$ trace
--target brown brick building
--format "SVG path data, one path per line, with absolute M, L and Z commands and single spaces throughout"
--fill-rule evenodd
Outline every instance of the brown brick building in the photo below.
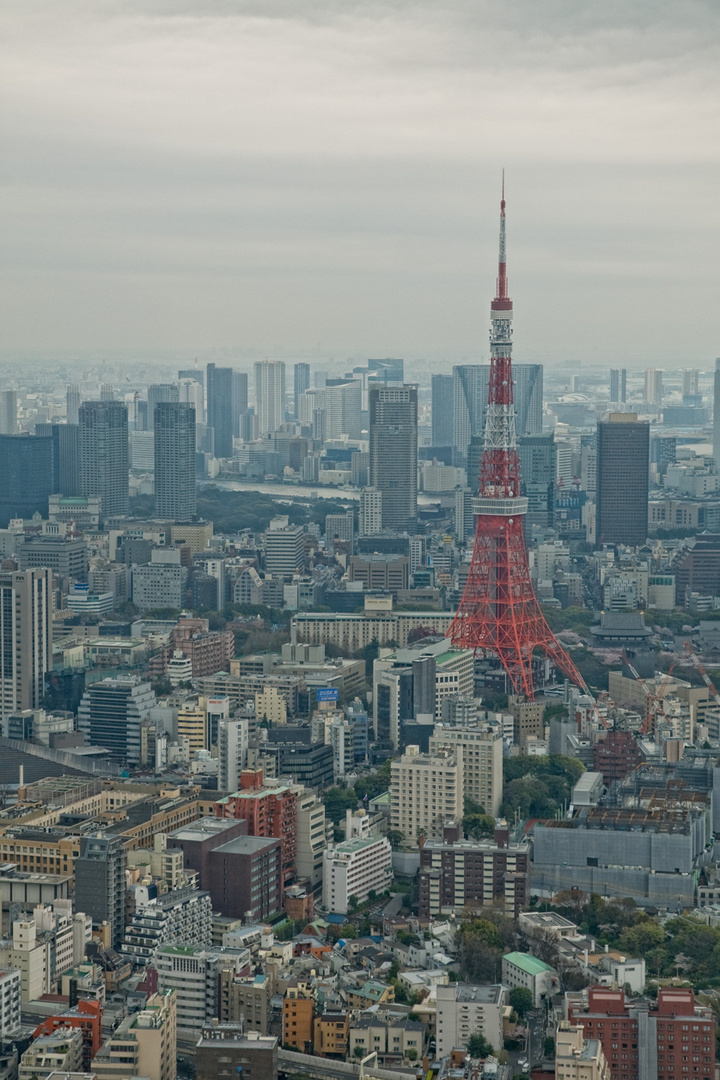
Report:
M 518 844 L 510 843 L 507 829 L 496 829 L 493 840 L 481 841 L 466 841 L 458 839 L 458 829 L 446 829 L 443 842 L 429 841 L 421 848 L 419 884 L 419 914 L 420 918 L 436 916 L 472 905 L 493 905 L 501 903 L 508 917 L 516 918 L 529 901 L 529 850 L 526 841 Z
M 647 1003 L 626 1002 L 624 991 L 593 987 L 587 993 L 587 1002 L 570 999 L 568 1017 L 572 1024 L 582 1025 L 584 1038 L 600 1040 L 614 1080 L 641 1080 L 641 1076 L 662 1080 L 715 1080 L 715 1023 L 710 1009 L 696 1005 L 693 991 L 688 989 L 660 989 L 656 1006 L 649 1009 Z

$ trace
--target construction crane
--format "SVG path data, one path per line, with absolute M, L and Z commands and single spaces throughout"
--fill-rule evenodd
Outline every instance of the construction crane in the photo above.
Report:
M 626 665 L 635 679 L 640 685 L 648 700 L 648 707 L 645 718 L 639 730 L 639 734 L 646 735 L 659 716 L 664 716 L 663 700 L 675 665 L 671 664 L 662 681 L 655 691 L 651 690 L 647 685 L 646 680 L 642 679 L 624 649 L 621 653 L 623 661 Z
M 687 640 L 684 644 L 684 649 L 688 652 L 691 662 L 701 676 L 711 696 L 717 705 L 720 707 L 720 697 L 713 683 L 690 644 Z

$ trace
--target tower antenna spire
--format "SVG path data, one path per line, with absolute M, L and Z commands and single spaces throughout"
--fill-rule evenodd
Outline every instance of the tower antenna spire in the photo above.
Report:
M 500 220 L 499 249 L 499 257 L 498 274 L 496 290 L 496 300 L 508 299 L 508 289 L 506 267 L 506 246 L 505 223 L 505 171 L 503 168 L 502 173 L 502 186 Z

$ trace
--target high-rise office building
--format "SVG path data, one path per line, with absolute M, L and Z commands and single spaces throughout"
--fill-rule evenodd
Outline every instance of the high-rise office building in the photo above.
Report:
M 236 438 L 241 436 L 241 417 L 243 417 L 248 413 L 249 405 L 248 382 L 248 375 L 244 372 L 233 371 L 232 375 L 233 395 L 233 434 Z
M 453 368 L 454 392 L 453 421 L 453 443 L 457 464 L 465 463 L 471 436 L 483 434 L 488 400 L 490 365 L 461 365 Z M 543 383 L 543 367 L 539 364 L 513 364 L 515 422 L 517 435 L 542 434 Z
M 310 367 L 308 363 L 303 362 L 294 364 L 294 413 L 295 419 L 299 419 L 299 400 L 302 394 L 306 392 L 310 386 Z
M 369 391 L 369 424 L 370 486 L 380 492 L 382 499 L 382 528 L 402 530 L 409 528 L 417 515 L 418 402 L 417 385 L 408 385 L 388 386 L 372 385 Z
M 431 416 L 432 434 L 431 441 L 433 446 L 453 446 L 454 396 L 454 381 L 452 375 L 436 374 L 431 377 Z
M 647 539 L 648 522 L 649 423 L 638 421 L 636 413 L 611 413 L 606 420 L 597 423 L 597 522 L 596 529 L 597 543 L 640 545 Z
M 261 361 L 254 364 L 255 388 L 255 407 L 258 418 L 259 432 L 260 438 L 275 432 L 283 424 L 285 417 L 285 364 L 281 361 Z
M 337 439 L 343 437 L 360 438 L 361 429 L 362 386 L 360 380 L 344 379 L 328 379 L 324 391 L 325 429 L 325 439 Z
M 79 427 L 77 423 L 56 424 L 42 423 L 35 426 L 36 437 L 51 438 L 53 445 L 53 473 L 52 494 L 61 494 L 67 496 L 79 495 Z
M 663 372 L 661 369 L 649 368 L 645 370 L 644 401 L 649 404 L 661 405 L 663 394 Z
M 627 369 L 610 369 L 610 403 L 625 403 L 627 390 Z
M 367 366 L 369 384 L 374 381 L 386 385 L 390 383 L 397 383 L 402 384 L 404 381 L 404 360 L 401 358 L 386 358 L 382 359 L 368 359 Z
M 75 384 L 67 385 L 66 396 L 66 421 L 68 425 L 77 425 L 79 421 L 79 410 L 81 402 L 81 398 L 79 386 Z
M 0 391 L 0 434 L 5 435 L 11 435 L 16 434 L 18 430 L 17 411 L 17 392 L 13 390 Z
M 148 396 L 148 429 L 152 430 L 154 425 L 155 409 L 158 403 L 163 402 L 179 402 L 179 386 L 175 383 L 167 383 L 165 384 L 153 384 L 148 387 L 147 398 Z
M 713 427 L 713 457 L 716 469 L 720 472 L 720 357 L 715 360 L 714 386 L 713 403 L 714 404 Z
M 126 887 L 125 879 L 126 859 L 122 836 L 83 836 L 80 841 L 80 854 L 74 858 L 74 887 L 75 907 L 91 917 L 95 927 L 105 922 L 110 925 L 112 947 L 119 950 L 123 939 L 126 917 L 125 909 Z
M 86 689 L 78 710 L 78 729 L 84 734 L 88 744 L 106 747 L 116 761 L 133 766 L 138 764 L 140 759 L 140 733 L 142 722 L 156 703 L 155 695 L 150 684 L 134 676 L 126 676 L 115 679 L 106 679 L 93 683 Z
M 196 416 L 196 423 L 203 423 L 204 415 L 204 401 L 203 384 L 196 379 L 182 378 L 178 381 L 179 397 L 179 402 L 194 407 Z
M 111 401 L 92 401 L 82 403 L 79 412 L 79 468 L 80 494 L 101 496 L 103 516 L 127 514 L 129 497 L 128 422 L 128 412 L 125 403 Z
M 556 469 L 557 467 L 554 434 L 532 435 L 521 436 L 517 441 L 517 449 L 520 462 L 521 484 L 521 492 L 528 500 L 527 525 L 551 526 L 553 522 L 553 511 Z
M 49 496 L 54 493 L 54 470 L 53 439 L 48 436 L 15 435 L 0 435 L 0 528 L 6 528 L 12 518 L 30 518 L 36 513 L 47 519 Z
M 187 521 L 197 515 L 195 446 L 195 410 L 192 405 L 176 402 L 161 402 L 156 405 L 154 418 L 155 496 L 156 515 L 160 518 Z
M 214 431 L 214 456 L 218 458 L 231 458 L 233 454 L 233 435 L 235 426 L 233 414 L 234 399 L 233 372 L 229 367 L 218 367 L 213 363 L 208 363 L 206 370 L 206 398 L 207 426 Z
M 701 405 L 701 397 L 699 387 L 699 377 L 700 373 L 698 369 L 683 369 L 681 386 L 683 398 L 683 404 L 694 404 Z M 695 401 L 699 396 L 700 400 Z M 694 399 L 688 401 L 685 399 Z
M 45 568 L 0 572 L 0 715 L 3 720 L 17 711 L 40 708 L 43 699 L 45 674 L 52 670 L 52 572 Z

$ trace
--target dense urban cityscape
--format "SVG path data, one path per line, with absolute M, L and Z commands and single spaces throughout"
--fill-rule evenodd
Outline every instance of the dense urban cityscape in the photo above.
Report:
M 0 842 L 0 1080 L 720 1080 L 720 667 L 720 366 L 717 323 L 720 6 L 703 0 L 678 4 L 471 0 L 8 0 L 0 5 Z
M 0 686 L 2 709 L 0 842 L 3 913 L 2 1076 L 170 1080 L 179 1076 L 323 1077 L 518 1076 L 630 1080 L 714 1078 L 720 977 L 720 883 L 712 839 L 720 827 L 720 699 L 712 680 L 720 655 L 720 368 L 545 376 L 542 364 L 513 364 L 503 191 L 497 292 L 491 306 L 490 364 L 458 364 L 424 382 L 407 382 L 401 358 L 368 359 L 339 374 L 306 361 L 257 360 L 250 370 L 208 362 L 135 382 L 104 367 L 92 370 L 10 373 L 0 394 Z

